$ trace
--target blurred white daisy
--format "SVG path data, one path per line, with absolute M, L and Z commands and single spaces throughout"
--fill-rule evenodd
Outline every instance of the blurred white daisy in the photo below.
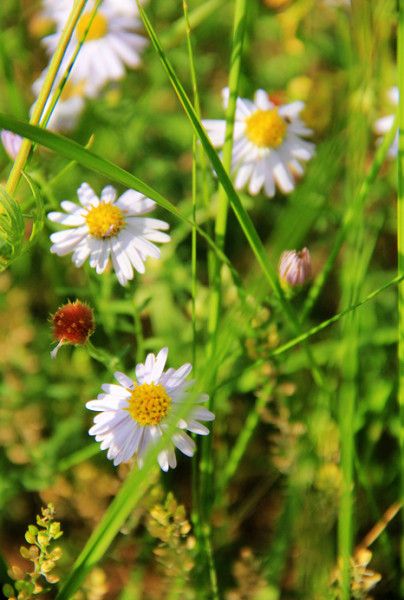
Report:
M 96 96 L 105 83 L 121 79 L 125 74 L 125 67 L 134 68 L 138 67 L 141 62 L 140 54 L 147 42 L 145 38 L 136 32 L 142 29 L 135 0 L 118 0 L 103 0 L 94 18 L 85 41 L 76 60 L 71 73 L 71 77 L 74 82 L 85 82 L 85 95 L 92 97 Z M 53 54 L 57 45 L 64 25 L 71 8 L 71 1 L 59 0 L 48 0 L 45 4 L 45 14 L 55 21 L 57 30 L 43 40 L 49 54 Z M 68 60 L 77 44 L 84 34 L 89 24 L 92 10 L 94 6 L 94 0 L 90 0 L 76 27 L 76 33 L 73 37 L 66 54 Z
M 108 449 L 107 457 L 116 465 L 129 460 L 135 454 L 140 467 L 142 463 L 142 458 L 149 445 L 158 442 L 166 429 L 168 420 L 175 415 L 175 411 L 186 398 L 188 388 L 194 382 L 185 380 L 192 368 L 188 362 L 176 370 L 171 368 L 164 372 L 168 349 L 164 348 L 156 355 L 148 354 L 144 363 L 136 366 L 136 376 L 135 380 L 118 371 L 114 375 L 118 384 L 102 384 L 103 393 L 99 394 L 98 398 L 87 403 L 86 407 L 99 413 L 94 419 L 94 424 L 89 431 L 101 445 L 102 450 Z M 166 448 L 158 454 L 158 462 L 163 471 L 176 467 L 175 447 L 188 456 L 193 456 L 195 449 L 195 443 L 185 430 L 202 435 L 208 435 L 210 430 L 198 421 L 212 421 L 215 415 L 200 404 L 208 400 L 208 395 L 204 394 L 196 398 L 190 410 L 189 416 L 178 420 L 177 429 L 168 442 Z
M 96 269 L 98 274 L 104 273 L 110 258 L 120 284 L 124 285 L 135 276 L 133 269 L 141 273 L 145 272 L 144 262 L 148 256 L 160 259 L 160 250 L 153 242 L 165 243 L 170 240 L 169 235 L 160 231 L 169 229 L 168 223 L 152 218 L 140 216 L 154 209 L 156 203 L 135 190 L 128 190 L 118 198 L 116 190 L 111 186 L 103 188 L 100 199 L 86 182 L 76 191 L 81 205 L 65 200 L 60 205 L 65 212 L 52 212 L 47 215 L 50 220 L 70 227 L 70 229 L 54 233 L 49 237 L 53 243 L 51 252 L 61 256 L 73 253 L 72 260 L 76 267 L 81 267 L 88 258 L 91 267 Z
M 85 82 L 74 81 L 70 78 L 65 85 L 61 94 L 53 110 L 47 125 L 47 129 L 65 132 L 74 128 L 85 106 L 85 100 L 83 95 L 85 90 Z M 37 97 L 42 87 L 47 73 L 46 68 L 32 86 L 33 92 Z M 60 70 L 61 75 L 57 77 L 50 96 L 45 106 L 44 113 L 45 114 L 51 102 L 53 92 L 56 90 L 64 73 L 64 67 L 63 64 Z M 35 102 L 30 109 L 33 110 Z
M 255 195 L 263 189 L 268 198 L 274 196 L 276 185 L 284 193 L 290 193 L 295 187 L 294 175 L 302 175 L 304 170 L 300 162 L 307 162 L 315 153 L 315 145 L 303 139 L 299 136 L 309 136 L 313 133 L 298 116 L 304 107 L 304 102 L 296 102 L 279 106 L 275 105 L 264 90 L 259 90 L 255 93 L 254 102 L 247 99 L 238 98 L 235 119 L 232 171 L 235 175 L 235 186 L 238 191 L 247 187 L 250 194 Z M 214 146 L 218 148 L 223 147 L 226 125 L 225 120 L 204 120 L 203 123 Z M 223 93 L 225 108 L 228 101 L 228 88 Z
M 395 118 L 395 114 L 387 116 L 378 119 L 374 124 L 374 130 L 377 135 L 382 136 L 386 135 L 390 130 L 393 125 Z M 390 101 L 394 106 L 398 106 L 399 100 L 399 92 L 398 87 L 392 87 L 388 92 L 388 97 Z M 388 153 L 388 157 L 392 158 L 396 157 L 398 153 L 398 130 Z M 381 144 L 381 139 L 377 141 Z
M 18 154 L 22 144 L 23 138 L 17 134 L 7 130 L 2 129 L 0 134 L 2 143 L 4 148 L 8 155 L 12 160 L 15 160 Z

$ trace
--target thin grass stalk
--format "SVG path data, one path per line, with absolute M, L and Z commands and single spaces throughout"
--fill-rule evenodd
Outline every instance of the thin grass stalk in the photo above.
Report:
M 327 280 L 333 268 L 351 225 L 352 217 L 352 212 L 348 209 L 345 215 L 343 223 L 339 230 L 326 262 L 323 269 L 314 282 L 311 288 L 303 307 L 301 321 L 304 322 L 318 299 Z M 390 148 L 396 134 L 398 119 L 396 119 L 393 125 L 378 148 L 372 163 L 359 191 L 357 201 L 360 206 L 364 206 L 371 190 L 371 187 L 377 176 Z
M 222 164 L 227 174 L 231 173 L 234 132 L 234 125 L 241 68 L 241 61 L 246 28 L 247 12 L 247 0 L 236 0 L 234 15 L 232 49 L 231 54 L 229 76 L 229 94 L 228 103 L 225 115 L 226 122 L 225 137 L 222 154 Z M 221 263 L 215 259 L 213 275 L 213 288 L 211 292 L 209 319 L 209 345 L 211 353 L 214 347 L 221 307 Z M 218 205 L 215 223 L 215 240 L 218 246 L 223 250 L 225 241 L 229 203 L 228 197 L 225 188 L 220 184 L 218 195 Z
M 398 61 L 399 83 L 399 133 L 398 156 L 398 187 L 397 210 L 397 240 L 398 262 L 398 276 L 404 275 L 404 0 L 399 0 L 398 9 Z M 398 288 L 398 354 L 399 386 L 398 399 L 401 429 L 399 441 L 401 461 L 401 490 L 400 495 L 401 501 L 404 501 L 404 284 L 402 281 Z M 404 573 L 404 537 L 402 534 L 401 543 L 401 559 L 402 573 Z M 404 596 L 404 581 L 402 578 L 401 585 L 401 591 Z M 403 514 L 402 522 L 403 532 L 404 530 L 404 516 Z
M 231 0 L 205 0 L 205 2 L 199 6 L 195 7 L 193 10 L 189 12 L 189 25 L 193 30 L 200 25 L 203 21 L 225 5 Z M 162 40 L 166 46 L 166 47 L 171 48 L 178 44 L 186 34 L 187 25 L 181 16 L 170 28 L 168 31 L 162 34 Z
M 70 13 L 51 61 L 42 87 L 32 113 L 30 124 L 37 126 L 50 95 L 68 45 L 81 14 L 88 0 L 76 0 Z M 11 196 L 15 192 L 30 152 L 32 145 L 32 141 L 28 139 L 24 139 L 8 179 L 6 186 L 6 190 Z
M 224 171 L 229 174 L 231 170 L 234 132 L 234 124 L 238 93 L 243 48 L 246 28 L 247 10 L 247 0 L 235 0 L 232 44 L 229 74 L 229 97 L 226 112 L 226 126 L 222 160 Z M 204 534 L 205 544 L 210 562 L 213 562 L 212 540 L 210 521 L 211 508 L 213 504 L 213 473 L 214 467 L 213 463 L 212 440 L 210 436 L 202 440 L 202 457 L 200 463 L 200 496 L 202 527 Z M 216 341 L 221 309 L 221 295 L 222 291 L 221 270 L 221 263 L 214 256 L 211 265 L 209 321 L 208 319 L 208 355 L 214 355 L 216 347 Z M 220 249 L 224 249 L 229 203 L 228 197 L 225 189 L 220 185 L 218 196 L 218 207 L 215 222 L 215 241 Z M 215 393 L 210 394 L 209 407 L 214 412 L 215 400 Z
M 295 347 L 304 341 L 330 326 L 357 309 L 372 300 L 385 290 L 393 286 L 398 285 L 404 280 L 404 274 L 397 276 L 370 293 L 363 299 L 349 306 L 329 319 L 310 329 L 303 334 L 292 339 L 269 353 L 268 358 L 271 358 L 282 354 Z
M 226 113 L 226 128 L 222 162 L 225 172 L 229 174 L 231 170 L 234 132 L 234 124 L 241 67 L 242 52 L 246 28 L 247 10 L 247 0 L 236 0 L 234 13 L 232 47 L 231 54 L 229 76 L 229 98 Z M 216 340 L 221 308 L 221 263 L 214 258 L 213 264 L 210 297 L 208 332 L 209 336 L 208 355 L 214 354 L 216 347 Z M 204 439 L 202 443 L 201 476 L 201 500 L 205 513 L 205 521 L 209 523 L 210 508 L 213 502 L 212 494 L 213 490 L 212 480 L 213 474 L 213 463 L 211 439 Z M 215 224 L 215 241 L 219 248 L 223 250 L 226 232 L 229 201 L 226 191 L 222 185 L 219 189 L 218 206 Z M 215 395 L 211 393 L 209 410 L 214 411 Z
M 102 0 L 96 0 L 95 4 L 90 14 L 90 17 L 85 31 L 82 37 L 79 41 L 71 57 L 60 82 L 53 94 L 49 103 L 49 105 L 46 111 L 42 116 L 40 123 L 40 127 L 46 127 L 57 103 L 61 96 L 66 85 L 78 55 L 83 45 L 86 40 L 87 36 Z
M 211 544 L 211 535 L 202 535 L 199 492 L 199 473 L 198 454 L 195 460 L 192 461 L 192 501 L 191 518 L 194 528 L 197 540 L 200 542 L 200 546 L 205 548 L 209 572 L 210 586 L 213 594 L 217 596 L 217 577 Z M 196 227 L 193 225 L 191 236 L 191 303 L 192 335 L 192 363 L 196 374 L 197 372 L 196 356 L 197 340 L 196 309 L 197 283 L 197 234 Z M 193 95 L 194 110 L 200 119 L 200 105 L 192 40 L 191 27 L 189 19 L 189 12 L 187 0 L 183 0 L 183 9 L 187 43 L 188 55 Z M 197 173 L 198 167 L 197 150 L 197 138 L 195 133 L 193 133 L 192 148 L 193 153 L 192 172 L 192 218 L 194 223 L 196 223 L 197 215 Z
M 349 89 L 352 105 L 348 123 L 347 149 L 350 160 L 347 165 L 346 202 L 348 218 L 347 245 L 342 272 L 342 305 L 346 306 L 357 300 L 364 278 L 368 259 L 371 255 L 365 251 L 365 222 L 361 197 L 357 194 L 359 174 L 363 171 L 368 140 L 368 127 L 363 115 L 363 107 L 358 102 L 363 96 L 363 91 L 369 83 L 370 75 L 370 65 L 367 59 L 371 51 L 370 9 L 364 4 L 352 8 L 351 50 L 352 56 L 350 63 Z M 351 560 L 356 527 L 354 519 L 355 479 L 354 465 L 355 449 L 355 421 L 358 396 L 359 351 L 360 329 L 359 312 L 352 310 L 344 322 L 341 333 L 343 337 L 342 341 L 341 372 L 342 382 L 338 396 L 338 417 L 340 444 L 341 489 L 338 513 L 338 555 L 340 562 L 340 590 L 341 600 L 349 600 L 351 596 Z
M 269 384 L 260 394 L 257 399 L 253 408 L 249 413 L 240 433 L 233 446 L 217 486 L 217 494 L 219 501 L 224 492 L 237 471 L 241 461 L 248 447 L 250 441 L 257 427 L 261 414 L 261 412 L 267 402 L 268 398 L 271 394 L 273 386 Z

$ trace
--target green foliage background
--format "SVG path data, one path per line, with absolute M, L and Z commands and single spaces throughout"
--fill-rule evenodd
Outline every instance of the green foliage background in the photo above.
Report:
M 196 375 L 215 398 L 216 420 L 212 436 L 213 473 L 202 521 L 209 529 L 207 536 L 195 526 L 196 543 L 185 552 L 195 566 L 187 576 L 158 565 L 153 554 L 158 536 L 144 526 L 152 507 L 172 490 L 191 520 L 197 510 L 191 494 L 191 460 L 181 458 L 176 471 L 159 477 L 152 468 L 147 494 L 140 494 L 127 523 L 99 564 L 108 582 L 103 598 L 214 598 L 207 582 L 213 578 L 208 548 L 212 548 L 220 598 L 336 598 L 338 593 L 331 583 L 346 532 L 349 538 L 349 511 L 353 516 L 353 546 L 357 546 L 399 496 L 399 466 L 396 361 L 397 324 L 396 291 L 394 284 L 335 325 L 308 339 L 313 356 L 322 374 L 323 384 L 314 381 L 304 344 L 276 356 L 276 348 L 296 335 L 287 324 L 282 304 L 269 287 L 233 213 L 229 214 L 225 253 L 240 276 L 242 288 L 226 266 L 222 268 L 222 303 L 215 360 L 208 362 L 209 276 L 209 246 L 198 236 L 197 259 L 196 336 L 193 340 L 191 226 L 159 206 L 154 215 L 170 222 L 172 242 L 163 249 L 161 261 L 148 260 L 146 272 L 123 290 L 110 272 L 98 277 L 87 265 L 77 270 L 69 259 L 49 254 L 51 225 L 43 220 L 43 211 L 56 210 L 63 199 L 75 200 L 77 187 L 85 180 L 99 192 L 110 180 L 39 146 L 27 165 L 28 180 L 22 180 L 15 196 L 8 201 L 10 219 L 0 224 L 13 237 L 11 251 L 25 250 L 0 275 L 1 303 L 0 364 L 2 369 L 0 417 L 0 488 L 1 550 L 7 563 L 15 564 L 26 526 L 44 503 L 52 500 L 65 531 L 60 571 L 62 582 L 127 475 L 128 468 L 115 469 L 87 436 L 91 416 L 84 406 L 112 376 L 115 367 L 130 373 L 146 353 L 168 345 L 170 366 L 176 367 L 196 356 Z M 238 195 L 265 247 L 267 263 L 274 270 L 282 250 L 309 246 L 316 276 L 321 273 L 347 219 L 345 239 L 320 296 L 300 326 L 307 331 L 393 279 L 396 274 L 396 176 L 394 162 L 385 162 L 359 203 L 360 189 L 377 151 L 371 125 L 379 116 L 392 113 L 385 93 L 397 80 L 395 61 L 396 7 L 394 0 L 354 1 L 353 11 L 328 7 L 319 0 L 247 2 L 246 33 L 239 87 L 240 97 L 251 97 L 258 87 L 280 95 L 285 100 L 303 99 L 307 104 L 303 117 L 313 130 L 318 152 L 291 196 L 270 198 Z M 158 56 L 150 42 L 141 67 L 88 104 L 71 138 L 150 185 L 192 222 L 192 128 L 175 95 Z M 38 16 L 39 6 L 27 1 L 5 0 L 1 3 L 0 82 L 0 113 L 26 121 L 31 100 L 30 83 L 47 63 L 39 40 L 47 27 Z M 203 118 L 223 118 L 221 91 L 228 83 L 234 1 L 189 1 L 195 62 Z M 55 362 L 48 356 L 52 343 L 48 317 L 63 303 L 78 297 L 93 306 L 98 327 L 91 341 L 105 353 L 90 355 L 86 348 L 62 348 Z M 192 97 L 191 77 L 181 2 L 150 0 L 146 10 L 179 80 Z M 371 596 L 378 598 L 399 598 L 398 526 L 395 519 L 370 547 L 373 557 L 369 568 L 383 576 Z M 217 182 L 209 168 L 209 205 L 197 195 L 197 223 L 210 235 L 218 204 Z M 352 495 L 344 505 L 344 447 L 353 440 Z M 289 300 L 301 319 L 309 290 L 307 286 Z M 1 149 L 1 178 L 7 180 L 11 162 Z M 81 597 L 93 598 L 86 587 Z

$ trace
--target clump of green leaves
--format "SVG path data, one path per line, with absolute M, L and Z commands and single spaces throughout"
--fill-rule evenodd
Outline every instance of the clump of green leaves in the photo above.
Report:
M 20 551 L 21 557 L 33 563 L 33 569 L 25 573 L 19 567 L 12 567 L 10 574 L 15 581 L 14 585 L 6 584 L 3 588 L 4 595 L 11 600 L 26 600 L 49 590 L 49 584 L 56 584 L 60 578 L 52 572 L 57 562 L 62 557 L 62 551 L 60 547 L 53 547 L 52 543 L 63 535 L 60 523 L 54 520 L 55 510 L 53 504 L 49 503 L 46 508 L 41 508 L 41 516 L 37 515 L 36 520 L 36 525 L 29 525 L 24 537 L 30 546 L 21 546 Z
M 178 504 L 173 494 L 170 492 L 167 496 L 164 504 L 158 503 L 151 509 L 146 522 L 147 529 L 152 536 L 160 540 L 158 546 L 154 551 L 166 575 L 172 577 L 186 580 L 194 565 L 193 552 L 195 545 L 195 538 L 190 534 L 191 526 L 186 516 L 186 512 L 184 506 Z

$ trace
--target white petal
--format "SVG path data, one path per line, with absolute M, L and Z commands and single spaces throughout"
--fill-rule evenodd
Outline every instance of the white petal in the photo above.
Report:
M 102 411 L 117 410 L 122 409 L 127 407 L 127 402 L 125 399 L 116 397 L 108 396 L 107 398 L 101 399 L 92 400 L 86 403 L 86 407 L 91 410 L 98 411 Z
M 202 123 L 211 142 L 214 147 L 218 148 L 222 147 L 224 143 L 225 137 L 226 122 L 223 120 L 203 120 Z
M 208 435 L 209 433 L 209 429 L 205 426 L 198 422 L 194 420 L 192 420 L 188 422 L 187 429 L 193 433 L 201 435 Z
M 133 389 L 134 385 L 133 380 L 121 372 L 117 371 L 113 373 L 116 380 L 117 380 L 119 384 L 125 388 L 132 389 Z
M 389 115 L 381 118 L 377 120 L 374 124 L 374 131 L 378 134 L 380 135 L 388 133 L 393 125 L 394 121 L 394 117 L 393 115 Z
M 205 421 L 212 421 L 215 419 L 215 415 L 209 410 L 204 407 L 196 407 L 192 409 L 191 415 L 193 419 L 195 419 Z
M 80 185 L 77 191 L 77 195 L 79 199 L 81 204 L 85 207 L 91 206 L 96 206 L 99 204 L 99 200 L 92 188 L 85 182 Z
M 261 110 L 267 110 L 271 109 L 275 106 L 274 105 L 270 100 L 268 94 L 265 90 L 260 89 L 255 92 L 254 101 L 257 107 Z
M 172 436 L 172 440 L 176 447 L 184 454 L 188 456 L 192 457 L 196 449 L 196 445 L 194 441 L 184 432 L 179 432 L 181 433 L 176 433 Z
M 129 398 L 131 394 L 130 393 L 126 388 L 121 386 L 122 385 L 110 384 L 102 384 L 101 389 L 106 393 L 118 398 Z
M 66 214 L 58 212 L 51 212 L 47 214 L 47 218 L 53 222 L 59 223 L 68 226 L 77 226 L 82 225 L 86 222 L 84 216 L 78 213 L 74 214 Z
M 290 193 L 294 188 L 294 182 L 287 169 L 283 163 L 280 160 L 276 165 L 273 170 L 274 178 L 279 187 L 283 193 Z
M 158 383 L 164 369 L 166 363 L 168 352 L 168 348 L 164 347 L 157 355 L 152 371 L 151 375 L 153 383 Z
M 109 185 L 104 188 L 103 189 L 101 193 L 101 201 L 107 203 L 114 203 L 115 199 L 116 199 L 117 193 L 116 189 L 113 186 Z
M 141 193 L 131 189 L 129 189 L 120 196 L 116 203 L 116 204 L 121 210 L 126 212 L 129 215 L 138 215 L 146 213 L 152 211 L 156 205 L 154 201 L 146 197 Z

